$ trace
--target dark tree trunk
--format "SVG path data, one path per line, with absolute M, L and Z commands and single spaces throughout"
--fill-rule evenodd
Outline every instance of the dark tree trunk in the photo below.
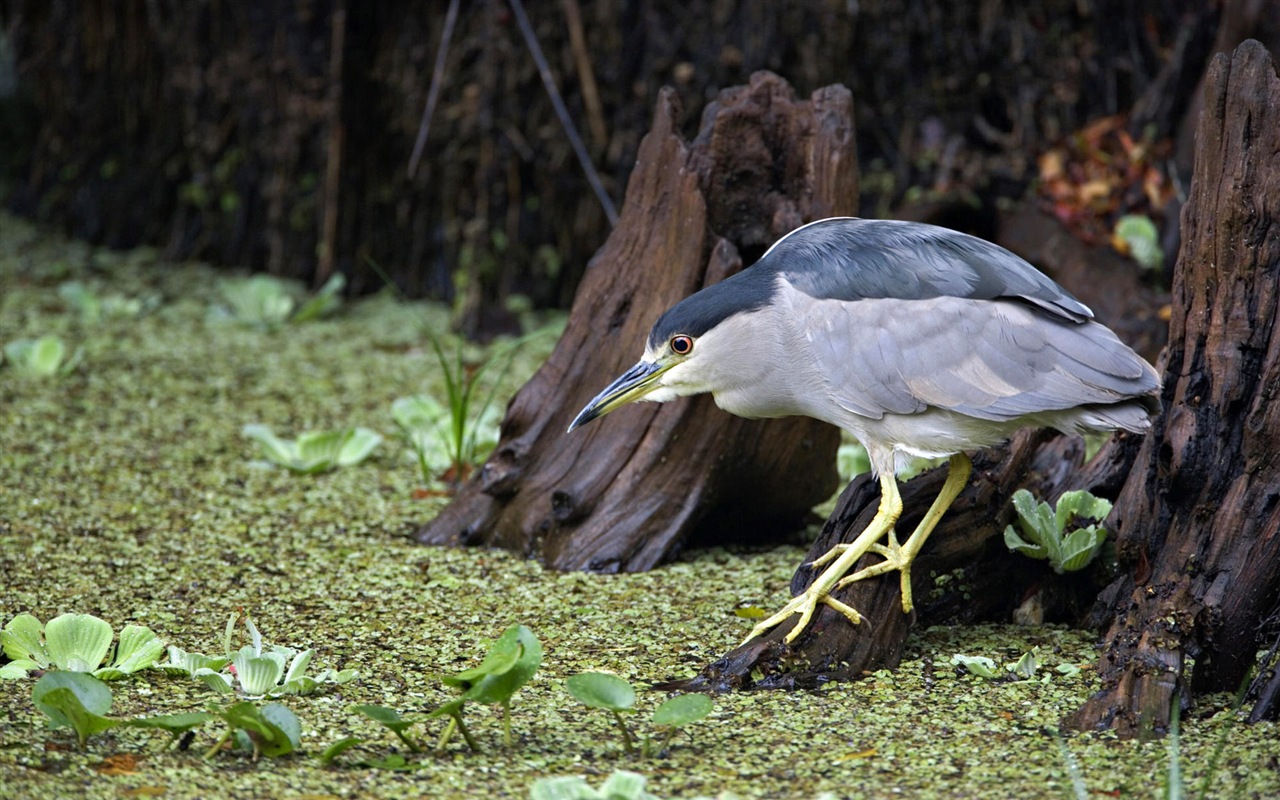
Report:
M 1080 727 L 1114 727 L 1124 734 L 1137 733 L 1141 721 L 1163 730 L 1174 692 L 1234 690 L 1253 662 L 1259 625 L 1280 599 L 1280 457 L 1280 319 L 1280 234 L 1275 233 L 1280 203 L 1280 84 L 1264 47 L 1250 41 L 1230 59 L 1219 55 L 1211 69 L 1192 194 L 1182 220 L 1186 236 L 1176 270 L 1169 346 L 1164 361 L 1163 412 L 1146 438 L 1116 437 L 1083 470 L 1065 440 L 1027 433 L 976 458 L 974 476 L 930 540 L 912 573 L 922 618 L 1003 611 L 1028 584 L 1026 573 L 995 538 L 1010 518 L 1009 497 L 1020 486 L 1052 500 L 1066 490 L 1084 488 L 1117 501 L 1108 527 L 1119 532 L 1118 549 L 1126 573 L 1102 593 L 1094 617 L 1112 620 L 1100 669 L 1106 685 L 1072 720 Z M 867 622 L 856 627 L 825 606 L 791 647 L 782 645 L 789 623 L 734 650 L 690 683 L 695 688 L 806 686 L 896 664 L 912 619 L 901 613 L 896 573 L 847 587 L 837 598 L 867 615 Z M 863 477 L 850 486 L 808 557 L 813 558 L 863 529 L 879 501 L 874 483 Z M 921 476 L 904 486 L 902 529 L 911 530 L 942 484 L 942 469 Z M 972 601 L 960 606 L 954 591 L 938 590 L 932 576 L 958 571 Z M 793 580 L 792 593 L 803 591 L 815 574 L 803 565 Z M 1189 684 L 1182 672 L 1189 654 L 1197 659 Z M 1262 697 L 1280 696 L 1280 686 L 1266 685 Z
M 1280 598 L 1280 353 L 1280 230 L 1280 163 L 1280 81 L 1265 47 L 1248 40 L 1230 56 L 1216 56 L 1206 78 L 1204 111 L 1199 127 L 1191 194 L 1182 217 L 1183 241 L 1174 283 L 1170 343 L 1164 360 L 1164 413 L 1146 439 L 1112 516 L 1118 522 L 1120 554 L 1131 570 L 1105 595 L 1101 615 L 1110 619 L 1100 669 L 1105 687 L 1072 718 L 1080 728 L 1111 727 L 1130 735 L 1145 725 L 1164 730 L 1175 695 L 1236 689 L 1253 663 L 1260 623 Z M 1194 673 L 1188 674 L 1188 657 L 1195 658 Z
M 417 534 L 422 543 L 498 546 L 533 556 L 555 568 L 613 572 L 645 570 L 675 554 L 697 526 L 700 537 L 738 541 L 774 536 L 787 526 L 794 527 L 835 488 L 834 456 L 839 432 L 812 419 L 745 421 L 717 410 L 709 397 L 623 409 L 571 436 L 564 432 L 573 415 L 598 391 L 639 357 L 649 328 L 663 310 L 702 286 L 731 275 L 780 236 L 806 221 L 854 211 L 857 180 L 850 93 L 842 87 L 823 88 L 802 102 L 778 76 L 758 72 L 748 86 L 725 91 L 706 111 L 697 141 L 689 145 L 677 134 L 674 93 L 663 93 L 631 179 L 619 224 L 590 266 L 576 297 L 567 328 L 553 355 L 510 404 L 495 453 L 446 510 Z

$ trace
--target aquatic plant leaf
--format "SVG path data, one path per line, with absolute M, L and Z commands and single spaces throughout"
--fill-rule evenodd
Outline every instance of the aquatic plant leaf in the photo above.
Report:
M 233 677 L 228 674 L 208 668 L 197 668 L 194 673 L 194 677 L 200 680 L 210 688 L 220 693 L 231 693 L 233 689 Z
M 111 645 L 113 631 L 110 624 L 90 614 L 65 613 L 48 622 L 45 627 L 45 644 L 51 661 L 60 669 L 81 672 L 91 672 L 100 666 L 106 657 Z
M 334 273 L 315 294 L 302 303 L 289 320 L 292 324 L 298 324 L 318 319 L 333 313 L 340 307 L 342 302 L 340 294 L 346 283 L 345 277 L 340 273 Z
M 585 779 L 579 776 L 544 778 L 537 780 L 530 788 L 530 800 L 657 800 L 656 796 L 645 791 L 646 778 L 638 773 L 624 770 L 615 770 L 598 789 L 592 788 Z
M 483 704 L 505 704 L 533 675 L 541 664 L 543 652 L 540 642 L 530 629 L 523 625 L 512 625 L 494 643 L 493 648 L 508 651 L 513 641 L 518 645 L 520 652 L 518 659 L 502 672 L 488 674 L 478 679 L 463 695 L 463 699 Z
M 52 728 L 69 727 L 75 731 L 82 748 L 89 736 L 116 726 L 120 722 L 104 717 L 110 710 L 112 700 L 110 690 L 104 683 L 83 672 L 55 671 L 47 673 L 38 680 L 33 688 L 32 699 L 35 706 L 48 717 Z
M 359 463 L 369 456 L 382 440 L 382 436 L 376 432 L 364 427 L 358 427 L 347 432 L 337 459 L 337 466 L 351 466 Z
M 517 636 L 504 634 L 492 644 L 480 666 L 461 672 L 454 676 L 442 676 L 441 680 L 447 685 L 466 690 L 471 688 L 478 681 L 486 676 L 504 674 L 516 666 L 523 654 L 523 647 Z
M 632 710 L 636 699 L 636 692 L 629 682 L 617 676 L 599 672 L 586 672 L 570 677 L 566 682 L 566 687 L 571 695 L 588 707 L 616 711 Z
M 254 656 L 252 647 L 246 646 L 240 650 L 232 660 L 235 671 L 236 680 L 247 695 L 262 696 L 277 687 L 284 673 L 285 666 L 283 658 L 273 653 L 265 653 L 260 656 Z
M 1107 535 L 1106 530 L 1095 526 L 1090 526 L 1086 528 L 1077 529 L 1067 536 L 1062 545 L 1060 563 L 1055 566 L 1055 570 L 1060 573 L 1078 571 L 1091 563 L 1104 543 Z
M 239 747 L 273 758 L 288 754 L 296 748 L 300 741 L 301 726 L 296 716 L 287 708 L 275 703 L 269 703 L 260 708 L 250 701 L 242 701 L 222 710 L 221 715 L 226 723 L 236 730 L 236 740 Z
M 287 683 L 302 678 L 305 674 L 306 669 L 312 659 L 314 653 L 314 649 L 308 649 L 295 655 L 289 665 L 284 677 L 284 682 Z
M 83 354 L 79 349 L 68 358 L 66 345 L 57 336 L 46 335 L 36 339 L 21 339 L 12 341 L 5 345 L 4 350 L 5 357 L 13 369 L 20 374 L 32 377 L 48 378 L 69 373 L 77 366 Z
M 986 679 L 993 679 L 999 676 L 999 672 L 994 661 L 990 658 L 978 656 L 970 656 L 959 654 L 954 654 L 951 659 L 951 664 L 962 666 L 970 673 Z
M 297 447 L 295 443 L 277 437 L 267 426 L 259 424 L 251 424 L 242 427 L 242 434 L 257 441 L 264 455 L 271 461 L 283 466 L 290 467 L 300 460 Z
M 166 662 L 159 665 L 161 669 L 171 674 L 179 673 L 194 677 L 199 669 L 206 669 L 214 671 L 220 670 L 230 662 L 230 658 L 208 656 L 194 652 L 190 653 L 174 645 L 168 645 Z
M 48 668 L 52 663 L 43 640 L 44 627 L 37 618 L 28 613 L 23 613 L 11 619 L 0 633 L 0 641 L 4 654 L 15 662 L 22 661 L 34 662 L 37 667 L 43 669 Z
M 1101 522 L 1109 515 L 1112 509 L 1112 503 L 1104 498 L 1099 498 L 1086 491 L 1077 490 L 1063 493 L 1057 503 L 1055 515 L 1055 522 L 1057 530 L 1060 535 L 1076 518 L 1091 519 Z
M 400 732 L 413 725 L 415 721 L 405 719 L 395 710 L 384 706 L 364 704 L 351 707 L 353 710 L 383 725 L 394 732 Z
M 1007 665 L 1006 669 L 1020 678 L 1027 679 L 1031 679 L 1037 670 L 1039 665 L 1037 660 L 1033 651 L 1028 651 L 1022 655 L 1016 663 Z
M 692 693 L 670 698 L 661 704 L 655 711 L 651 721 L 656 725 L 671 727 L 680 727 L 701 719 L 705 717 L 711 712 L 713 705 L 711 700 L 706 694 Z
M 327 766 L 332 764 L 336 758 L 344 752 L 362 743 L 364 740 L 357 737 L 346 737 L 333 743 L 324 749 L 318 758 L 322 764 Z
M 95 671 L 94 676 L 104 680 L 112 680 L 154 666 L 165 649 L 164 643 L 147 627 L 130 624 L 121 630 L 115 656 L 111 664 L 107 667 Z
M 205 724 L 211 720 L 216 719 L 216 715 L 209 712 L 185 712 L 174 714 L 141 717 L 123 721 L 121 725 L 129 727 L 164 730 L 176 737 L 190 730 Z

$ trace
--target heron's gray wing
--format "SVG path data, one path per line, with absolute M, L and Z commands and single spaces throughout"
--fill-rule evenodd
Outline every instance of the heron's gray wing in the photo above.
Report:
M 1079 322 L 1093 317 L 1091 310 L 1030 264 L 1004 248 L 978 238 L 936 226 L 900 221 L 832 218 L 801 227 L 777 242 L 752 269 L 763 268 L 782 275 L 794 288 L 816 299 L 856 300 L 878 298 L 918 300 L 947 296 L 986 300 L 1002 298 L 1019 299 L 1062 319 Z
M 1153 369 L 1101 324 L 1069 322 L 1040 313 L 1022 303 L 942 297 L 908 301 L 888 299 L 849 301 L 828 300 L 804 303 L 805 320 L 800 330 L 816 369 L 828 383 L 833 400 L 849 411 L 877 420 L 886 414 L 914 414 L 934 406 L 988 420 L 1012 420 L 1025 415 L 1086 405 L 1112 403 L 1153 391 L 1158 383 Z

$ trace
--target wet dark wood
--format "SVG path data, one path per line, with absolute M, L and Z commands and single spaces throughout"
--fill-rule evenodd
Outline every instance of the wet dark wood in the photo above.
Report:
M 676 130 L 678 112 L 672 91 L 661 94 L 652 129 L 643 142 L 618 225 L 591 264 L 577 294 L 566 331 L 550 359 L 512 401 L 503 424 L 501 441 L 489 460 L 443 513 L 417 533 L 419 542 L 503 547 L 533 557 L 554 568 L 609 572 L 646 570 L 674 555 L 694 535 L 702 542 L 741 542 L 773 537 L 800 524 L 812 506 L 835 490 L 834 455 L 839 432 L 809 418 L 749 422 L 719 411 L 708 396 L 660 405 L 640 404 L 622 409 L 571 434 L 564 433 L 571 419 L 599 390 L 638 359 L 650 326 L 663 310 L 704 285 L 723 279 L 757 256 L 778 237 L 806 221 L 855 211 L 857 184 L 851 97 L 843 87 L 828 87 L 803 100 L 778 76 L 758 72 L 748 85 L 724 91 L 708 109 L 695 142 L 687 143 Z
M 789 647 L 782 641 L 794 624 L 787 622 L 765 636 L 738 647 L 680 688 L 717 691 L 753 688 L 811 688 L 827 681 L 856 678 L 871 670 L 897 666 L 909 631 L 917 619 L 926 624 L 1008 617 L 1045 571 L 1040 563 L 1010 553 L 1001 540 L 1002 531 L 1015 518 L 1009 499 L 1019 487 L 1054 501 L 1062 492 L 1083 488 L 1103 497 L 1114 497 L 1139 441 L 1133 437 L 1117 437 L 1085 465 L 1082 441 L 1043 430 L 1023 430 L 1005 445 L 976 453 L 971 481 L 939 525 L 915 563 L 911 580 L 917 609 L 910 616 L 902 612 L 897 573 L 850 585 L 835 596 L 867 617 L 861 625 L 853 626 L 836 612 L 823 606 L 807 629 Z M 870 521 L 879 503 L 878 483 L 864 475 L 850 483 L 792 581 L 792 595 L 802 592 L 817 575 L 807 563 L 840 542 L 852 540 Z M 940 489 L 946 477 L 946 466 L 924 473 L 902 486 L 904 511 L 897 530 L 912 531 Z M 869 556 L 863 565 L 874 563 L 879 557 Z
M 1260 624 L 1280 599 L 1280 364 L 1280 227 L 1280 167 L 1280 84 L 1273 61 L 1261 44 L 1248 40 L 1230 56 L 1217 55 L 1208 71 L 1190 197 L 1182 216 L 1183 240 L 1174 278 L 1170 343 L 1164 358 L 1163 414 L 1146 438 L 1112 515 L 1125 574 L 1103 597 L 1098 617 L 1109 622 L 1099 669 L 1105 687 L 1071 718 L 1077 728 L 1113 728 L 1126 735 L 1165 730 L 1175 695 L 1185 702 L 1196 693 L 1236 689 L 1254 661 Z

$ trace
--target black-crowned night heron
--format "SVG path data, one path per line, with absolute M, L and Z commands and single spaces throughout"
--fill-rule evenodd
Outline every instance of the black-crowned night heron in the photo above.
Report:
M 570 431 L 631 401 L 665 401 L 709 391 L 720 408 L 748 419 L 803 415 L 826 421 L 851 433 L 866 449 L 883 491 L 876 516 L 852 542 L 836 546 L 814 563 L 828 566 L 807 589 L 753 629 L 749 640 L 797 614 L 801 617 L 786 638 L 789 643 L 805 629 L 819 603 L 829 605 L 857 624 L 861 615 L 830 593 L 852 582 L 898 570 L 904 611 L 911 612 L 910 565 L 933 529 L 968 480 L 972 464 L 964 452 L 996 444 L 1024 426 L 1055 428 L 1068 433 L 1146 430 L 1157 407 L 1158 373 L 1105 326 L 1092 321 L 1092 311 L 1020 257 L 981 239 L 927 224 L 834 217 L 808 224 L 783 237 L 754 265 L 675 304 L 654 323 L 641 360 L 596 396 L 573 420 Z M 900 545 L 893 528 L 903 509 L 894 474 L 901 460 L 908 457 L 951 457 L 947 481 L 915 531 Z M 849 574 L 867 552 L 885 560 Z

